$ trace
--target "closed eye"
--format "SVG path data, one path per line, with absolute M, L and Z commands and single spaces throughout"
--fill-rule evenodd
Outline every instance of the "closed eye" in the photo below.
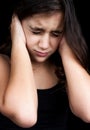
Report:
M 32 31 L 33 34 L 41 34 L 41 31 Z
M 34 34 L 41 34 L 44 30 L 41 28 L 36 28 L 38 27 L 32 28 L 30 25 L 30 31 Z
M 61 36 L 63 32 L 64 31 L 53 31 L 51 32 L 52 36 L 57 37 Z

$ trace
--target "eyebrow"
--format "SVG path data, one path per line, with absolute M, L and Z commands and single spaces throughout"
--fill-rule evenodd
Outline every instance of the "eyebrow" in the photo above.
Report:
M 44 29 L 40 27 L 33 27 L 29 26 L 29 27 L 31 30 L 35 30 L 44 31 Z

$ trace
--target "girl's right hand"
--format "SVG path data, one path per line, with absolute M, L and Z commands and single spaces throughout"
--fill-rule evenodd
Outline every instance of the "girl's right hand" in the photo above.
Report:
M 16 15 L 13 15 L 11 25 L 11 36 L 12 44 L 24 44 L 22 43 L 26 44 L 26 40 L 24 32 L 20 21 Z

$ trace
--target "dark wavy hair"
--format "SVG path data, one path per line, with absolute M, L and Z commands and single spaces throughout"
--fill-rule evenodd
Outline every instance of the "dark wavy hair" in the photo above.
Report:
M 65 23 L 64 28 L 64 34 L 66 38 L 67 42 L 69 46 L 80 63 L 87 71 L 88 69 L 88 52 L 87 54 L 88 50 L 87 45 L 83 36 L 82 33 L 80 26 L 75 13 L 75 9 L 74 7 L 73 0 L 19 0 L 16 4 L 13 10 L 14 13 L 17 14 L 18 18 L 21 20 L 25 19 L 26 17 L 31 16 L 36 14 L 47 13 L 52 13 L 57 11 L 59 12 L 63 12 L 65 17 L 64 18 Z M 51 62 L 57 66 L 56 74 L 59 78 L 60 79 L 60 83 L 66 83 L 65 75 L 62 63 L 61 58 L 57 50 L 50 58 Z

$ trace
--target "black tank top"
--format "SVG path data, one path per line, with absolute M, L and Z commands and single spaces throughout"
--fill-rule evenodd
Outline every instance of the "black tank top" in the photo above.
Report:
M 10 120 L 1 114 L 0 115 L 0 130 L 23 130 L 21 129 L 30 130 L 68 130 L 72 129 L 73 130 L 77 130 L 79 128 L 79 130 L 82 128 L 86 127 L 82 130 L 86 130 L 90 130 L 90 125 L 88 129 L 85 128 L 87 127 L 84 126 L 88 126 L 86 125 L 87 124 L 83 125 L 82 121 L 73 115 L 70 111 L 68 101 L 67 95 L 65 89 L 61 85 L 57 84 L 57 85 L 49 89 L 41 90 L 37 90 L 38 94 L 38 118 L 37 122 L 33 127 L 29 128 L 22 128 L 16 125 Z M 70 126 L 74 125 L 73 126 L 73 127 Z M 78 127 L 76 127 L 77 125 Z

